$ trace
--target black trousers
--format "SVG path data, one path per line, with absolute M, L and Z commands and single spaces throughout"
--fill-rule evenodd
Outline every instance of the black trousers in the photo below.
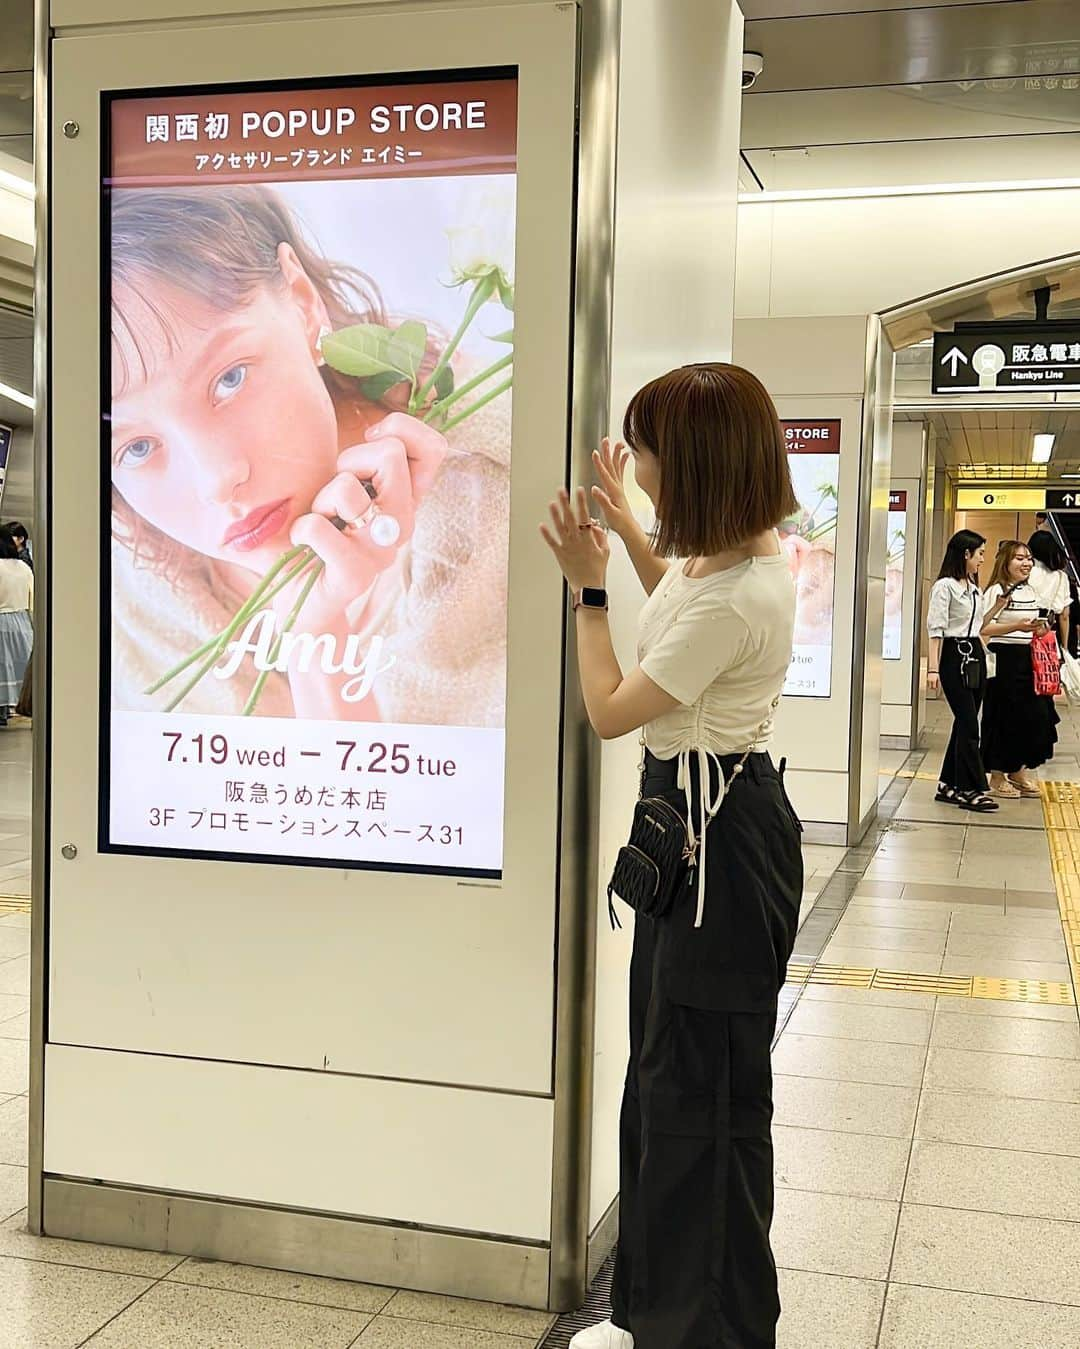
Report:
M 979 687 L 973 690 L 965 685 L 961 672 L 960 640 L 967 648 L 967 639 L 946 638 L 942 640 L 939 673 L 940 683 L 953 715 L 953 726 L 939 777 L 941 783 L 960 792 L 984 792 L 987 787 L 987 777 L 980 751 L 979 713 L 986 684 L 985 651 L 978 637 L 971 638 L 970 645 L 973 656 L 979 663 L 981 675 Z
M 631 1053 L 620 1119 L 620 1235 L 613 1285 L 613 1322 L 633 1332 L 636 1349 L 773 1349 L 780 1311 L 776 1272 L 769 1236 L 773 1212 L 772 1087 L 770 1049 L 777 1013 L 739 1013 L 705 1010 L 676 1004 L 653 991 L 654 924 L 639 917 L 636 922 L 630 981 Z

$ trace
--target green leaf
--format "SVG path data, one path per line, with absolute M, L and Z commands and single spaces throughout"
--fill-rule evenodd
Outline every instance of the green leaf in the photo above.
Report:
M 501 302 L 506 309 L 513 313 L 515 302 L 515 286 L 509 282 L 504 273 L 499 271 L 497 277 L 498 292 Z
M 448 397 L 453 392 L 455 385 L 455 379 L 454 372 L 451 366 L 447 365 L 440 371 L 436 381 L 435 388 L 436 400 L 440 401 Z
M 491 336 L 488 340 L 494 342 L 512 345 L 514 344 L 515 337 L 513 328 L 502 333 Z
M 396 365 L 399 359 L 410 369 L 411 378 L 415 381 L 427 351 L 428 333 L 426 325 L 421 322 L 413 320 L 404 323 L 394 332 L 391 341 L 391 352 Z
M 381 325 L 359 324 L 338 331 L 324 338 L 321 344 L 321 350 L 328 364 L 341 373 L 361 378 L 395 372 L 399 381 L 412 380 L 414 376 L 408 345 L 395 341 L 395 333 Z
M 384 398 L 391 389 L 409 381 L 398 372 L 394 371 L 390 371 L 368 377 L 361 382 L 361 389 L 364 395 L 371 400 L 377 402 Z

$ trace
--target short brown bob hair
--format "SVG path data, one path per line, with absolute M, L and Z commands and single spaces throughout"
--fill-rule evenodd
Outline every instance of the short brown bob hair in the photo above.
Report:
M 772 399 L 756 376 L 741 367 L 721 362 L 683 366 L 651 382 L 633 396 L 624 418 L 623 437 L 630 449 L 651 451 L 659 459 L 659 495 L 654 548 L 665 557 L 704 557 L 724 552 L 777 525 L 797 511 L 783 434 Z

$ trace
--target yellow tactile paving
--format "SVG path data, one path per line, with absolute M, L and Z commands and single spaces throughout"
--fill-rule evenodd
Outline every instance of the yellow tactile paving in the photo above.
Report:
M 1080 783 L 1058 782 L 1042 782 L 1041 787 L 1044 818 L 1064 937 L 1072 973 L 1074 995 L 1080 987 Z
M 1073 989 L 1067 982 L 1024 980 L 978 975 L 919 974 L 905 971 L 794 962 L 788 967 L 788 983 L 799 986 L 828 985 L 865 989 L 927 993 L 937 996 L 996 1000 L 1069 1006 L 1076 1005 Z

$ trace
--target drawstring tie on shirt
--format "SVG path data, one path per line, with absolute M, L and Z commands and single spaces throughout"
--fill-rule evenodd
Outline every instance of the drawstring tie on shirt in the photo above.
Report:
M 697 867 L 698 888 L 695 928 L 702 927 L 705 901 L 706 855 L 708 827 L 721 808 L 734 777 L 742 772 L 747 756 L 734 765 L 730 779 L 725 777 L 719 754 L 700 747 L 693 750 L 684 750 L 679 753 L 677 786 L 684 791 L 687 809 L 687 844 L 686 857 L 691 868 Z M 693 791 L 691 765 L 696 755 L 699 780 L 698 786 L 700 831 L 695 831 Z M 714 764 L 717 772 L 718 782 L 714 793 L 710 779 L 710 769 Z
M 749 746 L 733 766 L 730 777 L 725 778 L 720 753 L 700 747 L 681 750 L 678 756 L 677 786 L 684 792 L 687 809 L 687 845 L 685 856 L 691 868 L 697 867 L 697 906 L 694 926 L 699 929 L 703 924 L 706 890 L 706 856 L 708 827 L 719 812 L 734 781 L 742 773 L 749 758 L 770 726 L 783 695 L 778 694 L 771 704 L 768 712 L 756 730 Z M 699 826 L 695 828 L 692 774 L 692 767 L 696 757 L 699 780 L 698 788 Z M 718 780 L 714 793 L 710 780 L 710 769 L 714 764 Z

